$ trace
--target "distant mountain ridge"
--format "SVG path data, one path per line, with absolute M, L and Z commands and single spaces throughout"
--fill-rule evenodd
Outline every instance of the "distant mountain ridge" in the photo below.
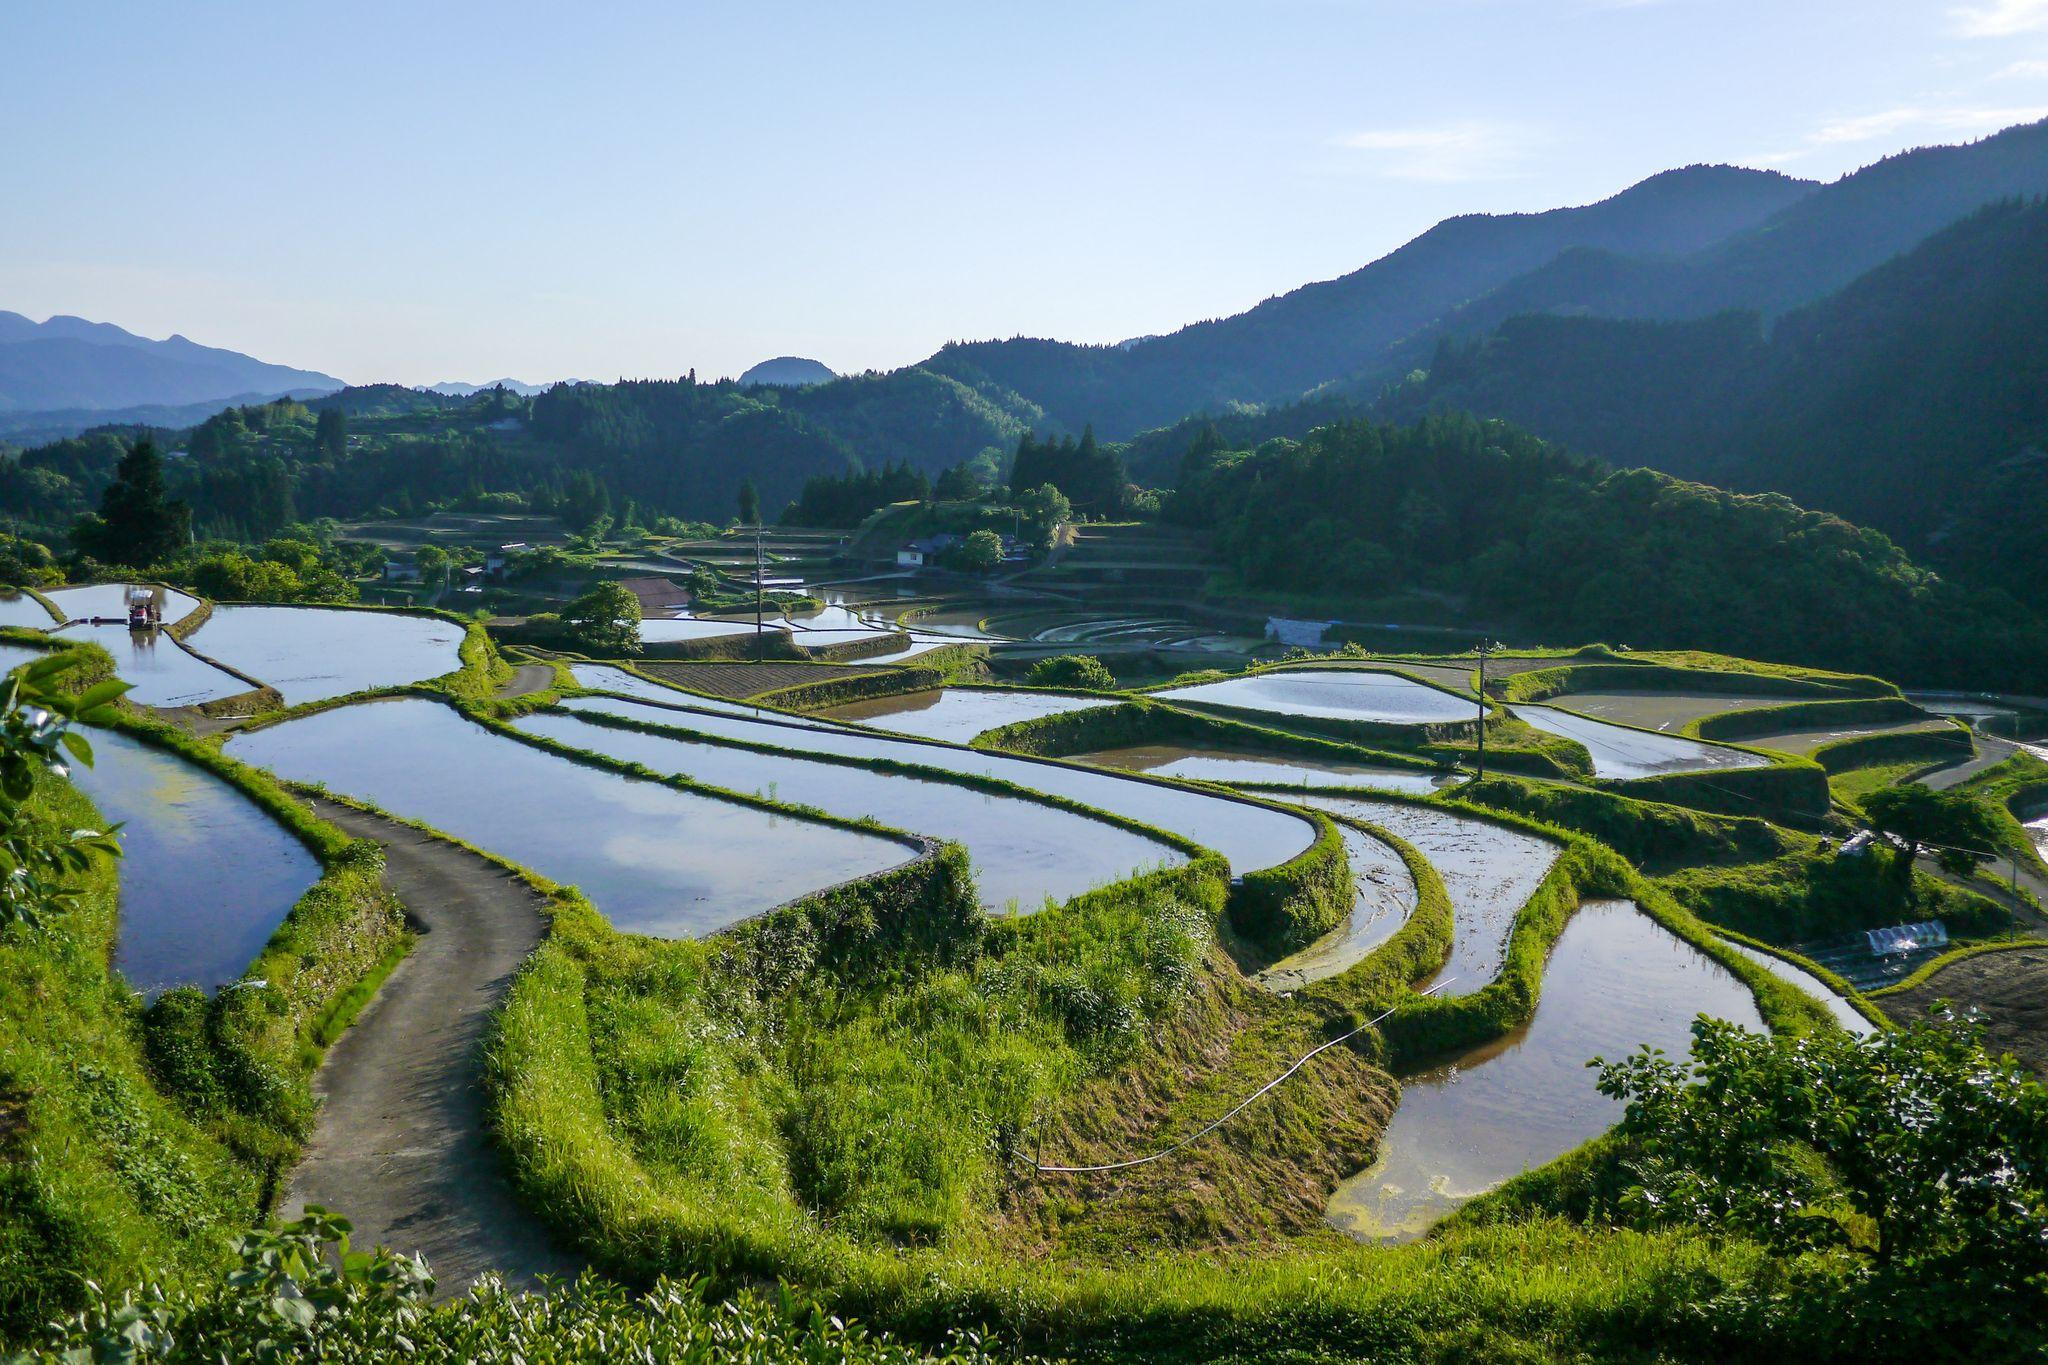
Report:
M 780 356 L 755 364 L 740 375 L 738 381 L 742 386 L 759 385 L 774 385 L 788 387 L 799 387 L 830 382 L 840 377 L 833 370 L 816 360 L 802 357 Z
M 1445 221 L 1379 260 L 1337 279 L 1306 285 L 1232 317 L 1196 323 L 1171 334 L 1110 347 L 1031 339 L 950 344 L 923 366 L 979 386 L 991 383 L 1011 388 L 1072 429 L 1093 422 L 1099 435 L 1115 439 L 1175 421 L 1191 412 L 1246 402 L 1284 401 L 1371 364 L 1391 346 L 1450 310 L 1580 246 L 1669 256 L 1694 251 L 1762 222 L 1820 187 L 1781 174 L 1726 166 L 1696 166 L 1660 173 L 1598 203 L 1531 214 L 1462 216 Z
M 200 345 L 179 334 L 160 341 L 142 337 L 114 325 L 61 314 L 38 323 L 18 313 L 0 311 L 0 413 L 49 413 L 66 410 L 111 411 L 149 406 L 179 407 L 212 402 L 223 404 L 252 395 L 329 393 L 344 386 L 341 380 L 323 373 L 264 362 L 236 351 Z
M 470 383 L 458 381 L 445 381 L 425 386 L 426 391 L 452 397 L 467 397 L 499 387 L 524 397 L 532 397 L 552 387 L 552 383 L 534 384 L 516 380 L 508 377 L 477 383 Z

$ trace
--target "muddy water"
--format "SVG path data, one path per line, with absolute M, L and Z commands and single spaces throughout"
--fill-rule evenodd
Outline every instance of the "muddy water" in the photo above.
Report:
M 60 638 L 87 638 L 107 649 L 114 659 L 118 676 L 133 685 L 127 699 L 153 708 L 192 705 L 249 691 L 250 684 L 193 656 L 162 631 L 131 631 L 123 625 L 72 627 L 62 632 Z
M 9 672 L 23 664 L 44 656 L 45 651 L 10 643 L 0 642 L 0 673 Z
M 434 677 L 455 669 L 464 628 L 448 621 L 389 612 L 274 606 L 220 606 L 188 641 L 194 649 L 276 688 L 291 705 L 378 687 L 401 685 Z
M 1193 790 L 1125 778 L 1102 772 L 912 739 L 891 739 L 834 727 L 751 720 L 734 715 L 685 712 L 642 703 L 598 698 L 574 698 L 563 703 L 567 709 L 607 711 L 660 725 L 672 726 L 784 748 L 857 757 L 876 757 L 953 772 L 998 778 L 1035 791 L 1052 794 L 1180 834 L 1223 854 L 1238 874 L 1274 866 L 1295 857 L 1314 841 L 1313 825 L 1288 813 Z
M 1452 951 L 1444 968 L 1432 981 L 1448 981 L 1441 994 L 1457 996 L 1481 990 L 1499 971 L 1518 911 L 1540 884 L 1560 854 L 1556 845 L 1534 836 L 1436 808 L 1358 798 L 1310 794 L 1290 799 L 1381 827 L 1415 846 L 1439 874 L 1454 911 Z
M 228 752 L 291 779 L 319 783 L 507 856 L 558 882 L 578 885 L 619 929 L 676 938 L 706 933 L 803 894 L 907 861 L 913 852 L 900 843 L 606 773 L 488 732 L 434 701 L 406 699 L 336 709 L 234 738 Z
M 1424 794 L 1460 779 L 1424 770 L 1324 763 L 1288 756 L 1277 756 L 1237 750 L 1154 745 L 1103 750 L 1074 756 L 1075 761 L 1176 779 L 1296 787 L 1373 787 Z
M 1416 724 L 1475 720 L 1477 702 L 1453 696 L 1407 678 L 1363 670 L 1320 670 L 1268 673 L 1170 689 L 1150 694 L 1162 700 L 1203 703 L 1287 715 Z
M 180 759 L 115 732 L 89 730 L 95 766 L 73 765 L 72 777 L 109 822 L 124 822 L 115 966 L 135 988 L 151 996 L 169 987 L 189 984 L 211 989 L 241 976 L 297 899 L 320 875 L 319 863 L 295 838 L 229 784 Z
M 1625 780 L 1668 774 L 1765 766 L 1769 761 L 1761 756 L 1678 736 L 1644 732 L 1550 708 L 1525 704 L 1514 707 L 1515 715 L 1533 727 L 1578 741 L 1591 755 L 1595 778 Z
M 1361 961 L 1396 932 L 1417 906 L 1417 891 L 1412 877 L 1397 851 L 1382 840 L 1346 825 L 1340 825 L 1355 889 L 1349 919 L 1320 940 L 1253 976 L 1254 983 L 1280 993 L 1340 974 Z
M 821 809 L 849 819 L 871 818 L 925 835 L 962 842 L 971 856 L 983 905 L 992 910 L 1032 912 L 1145 869 L 1186 861 L 1176 849 L 1107 823 L 1020 798 L 993 794 L 943 781 L 912 778 L 851 766 L 611 729 L 566 715 L 536 715 L 517 722 L 520 729 L 709 784 Z
M 107 583 L 51 591 L 46 594 L 69 619 L 100 617 L 125 622 L 127 618 L 126 583 Z M 167 589 L 162 624 L 175 624 L 199 605 L 199 599 L 173 589 Z
M 1544 1164 L 1604 1131 L 1620 1117 L 1621 1106 L 1598 1093 L 1588 1060 L 1597 1055 L 1618 1060 L 1646 1042 L 1676 1057 L 1689 1053 L 1691 1020 L 1701 1012 L 1759 1030 L 1763 1027 L 1750 993 L 1733 974 L 1643 916 L 1630 902 L 1587 902 L 1569 922 L 1551 953 L 1537 1010 L 1529 1024 L 1448 1064 L 1407 1080 L 1375 1165 L 1337 1187 L 1326 1212 L 1332 1225 L 1362 1241 L 1399 1241 L 1415 1237 L 1463 1203 L 1523 1171 Z
M 26 594 L 0 594 L 0 626 L 10 626 L 46 630 L 56 624 L 47 610 L 36 600 Z
M 985 731 L 1013 723 L 1114 704 L 1108 700 L 1050 695 L 1018 691 L 948 688 L 863 701 L 833 708 L 820 713 L 827 717 L 925 738 L 964 744 Z
M 1838 1025 L 1854 1036 L 1866 1036 L 1875 1032 L 1877 1028 L 1848 1001 L 1811 973 L 1791 962 L 1731 940 L 1723 940 L 1726 946 L 1816 999 L 1825 1006 Z

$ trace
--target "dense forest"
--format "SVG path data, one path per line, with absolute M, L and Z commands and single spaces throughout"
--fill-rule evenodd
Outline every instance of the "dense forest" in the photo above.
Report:
M 1745 490 L 1771 490 L 1886 531 L 1919 558 L 1972 580 L 2048 606 L 2048 479 L 2048 203 L 2037 200 L 1989 206 L 1825 300 L 1782 316 L 1767 330 L 1754 312 L 1726 313 L 1697 321 L 1665 322 L 1537 316 L 1512 319 L 1482 341 L 1442 343 L 1425 377 L 1392 391 L 1378 406 L 1382 416 L 1408 420 L 1426 411 L 1468 411 L 1507 418 L 1586 453 Z
M 1272 440 L 1253 452 L 1198 447 L 1189 455 L 1170 511 L 1176 520 L 1213 530 L 1218 550 L 1250 587 L 1368 598 L 1417 587 L 1461 596 L 1475 617 L 1511 620 L 1559 638 L 1597 637 L 1636 648 L 1697 647 L 1960 686 L 2036 691 L 2048 688 L 2048 625 L 2004 594 L 1970 591 L 1917 567 L 1886 537 L 1772 495 L 1739 495 L 1642 469 L 1611 472 L 1502 422 L 1434 415 L 1410 427 L 1352 421 L 1321 428 L 1302 441 Z

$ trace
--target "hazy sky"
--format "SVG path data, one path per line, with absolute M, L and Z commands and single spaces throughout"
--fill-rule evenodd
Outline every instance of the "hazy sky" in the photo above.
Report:
M 1271 294 L 1354 269 L 1450 214 L 1586 203 L 1675 164 L 1728 161 L 1828 179 L 1908 145 L 1959 140 L 2048 114 L 2048 0 L 1210 0 L 869 3 L 239 4 L 0 0 L 0 309 L 74 313 L 370 381 L 732 373 L 777 352 L 812 355 L 841 370 L 906 364 L 950 339 L 1027 334 L 1106 342 L 1240 310 Z

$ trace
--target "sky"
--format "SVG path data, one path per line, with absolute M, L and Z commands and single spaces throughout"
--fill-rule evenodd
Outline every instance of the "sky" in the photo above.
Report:
M 1170 329 L 1357 268 L 1448 216 L 1590 203 L 1670 166 L 1721 161 L 1828 180 L 1909 146 L 1964 140 L 2048 114 L 2048 0 L 1020 0 L 530 4 L 0 0 L 0 310 L 84 315 L 154 337 L 173 333 L 360 382 L 724 375 L 779 353 L 812 356 L 843 372 L 915 363 L 949 340 L 1027 335 L 1103 343 Z

